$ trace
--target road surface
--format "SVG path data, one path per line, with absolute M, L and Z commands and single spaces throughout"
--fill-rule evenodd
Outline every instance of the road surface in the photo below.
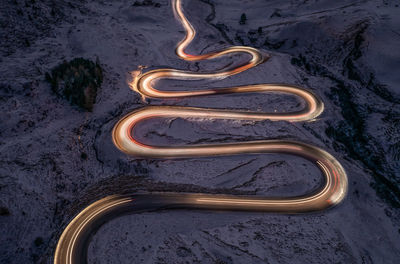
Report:
M 347 176 L 342 166 L 333 156 L 320 148 L 296 141 L 278 140 L 257 141 L 223 144 L 208 144 L 184 146 L 155 146 L 143 144 L 134 138 L 135 125 L 150 118 L 202 118 L 244 120 L 283 120 L 291 122 L 312 121 L 321 114 L 324 108 L 322 101 L 311 92 L 297 86 L 282 84 L 262 84 L 191 91 L 161 91 L 154 87 L 159 79 L 195 80 L 208 79 L 219 80 L 237 74 L 267 61 L 269 56 L 252 47 L 235 46 L 220 51 L 202 55 L 187 54 L 185 50 L 195 37 L 196 31 L 184 15 L 181 5 L 181 0 L 172 0 L 175 17 L 180 21 L 186 32 L 185 38 L 177 45 L 176 54 L 181 58 L 188 61 L 196 61 L 216 58 L 232 53 L 246 53 L 252 57 L 247 63 L 234 69 L 210 73 L 196 73 L 172 69 L 159 69 L 137 74 L 136 73 L 130 87 L 144 98 L 171 98 L 242 93 L 283 93 L 298 96 L 304 100 L 306 106 L 300 111 L 285 113 L 269 113 L 169 106 L 150 106 L 133 111 L 121 119 L 115 126 L 112 133 L 113 142 L 117 148 L 129 155 L 145 158 L 184 158 L 227 155 L 280 153 L 300 156 L 314 163 L 321 171 L 324 178 L 324 183 L 317 192 L 305 194 L 299 197 L 276 198 L 209 194 L 181 193 L 156 193 L 108 196 L 88 206 L 73 219 L 64 230 L 57 244 L 54 259 L 55 264 L 86 263 L 86 253 L 91 234 L 102 224 L 112 218 L 126 212 L 140 212 L 167 209 L 199 209 L 255 211 L 293 213 L 299 213 L 322 210 L 342 202 L 347 192 Z

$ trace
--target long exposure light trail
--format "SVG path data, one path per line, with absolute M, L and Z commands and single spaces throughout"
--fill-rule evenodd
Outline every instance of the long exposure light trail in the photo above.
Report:
M 144 97 L 157 98 L 172 98 L 241 93 L 283 93 L 297 96 L 303 99 L 306 104 L 302 110 L 288 113 L 266 113 L 243 111 L 171 106 L 150 106 L 133 111 L 121 119 L 115 126 L 112 133 L 113 141 L 117 148 L 131 156 L 149 158 L 185 158 L 245 154 L 256 154 L 279 153 L 300 156 L 314 163 L 321 170 L 325 182 L 318 191 L 298 197 L 276 198 L 253 196 L 242 196 L 211 194 L 181 193 L 156 193 L 125 195 L 115 195 L 104 198 L 88 206 L 71 221 L 62 233 L 55 251 L 54 262 L 58 264 L 86 263 L 86 253 L 90 235 L 104 222 L 124 212 L 139 212 L 163 209 L 208 209 L 297 213 L 321 210 L 340 203 L 347 193 L 347 176 L 342 166 L 332 155 L 317 147 L 297 141 L 279 140 L 268 140 L 233 143 L 178 146 L 155 146 L 143 144 L 134 138 L 133 131 L 138 123 L 151 118 L 203 118 L 229 120 L 282 120 L 293 122 L 313 120 L 322 113 L 324 107 L 322 101 L 310 91 L 292 85 L 274 84 L 261 84 L 191 91 L 166 91 L 158 90 L 153 86 L 161 79 L 199 80 L 206 79 L 213 79 L 217 80 L 240 73 L 268 60 L 269 56 L 252 47 L 235 46 L 220 51 L 202 55 L 187 54 L 185 50 L 195 37 L 196 31 L 184 15 L 181 5 L 181 0 L 172 0 L 174 14 L 184 27 L 186 35 L 176 48 L 176 54 L 184 60 L 195 61 L 217 58 L 232 53 L 246 53 L 252 57 L 246 64 L 235 69 L 210 73 L 196 73 L 172 69 L 158 69 L 136 75 L 130 86 Z

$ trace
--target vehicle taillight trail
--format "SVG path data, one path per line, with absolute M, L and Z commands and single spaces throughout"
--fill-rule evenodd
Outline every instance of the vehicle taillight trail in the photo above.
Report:
M 166 91 L 158 90 L 154 87 L 158 80 L 165 79 L 196 80 L 211 79 L 219 80 L 252 68 L 268 60 L 269 56 L 252 47 L 235 46 L 216 52 L 200 55 L 187 54 L 185 50 L 195 37 L 196 31 L 185 16 L 181 6 L 181 0 L 172 0 L 175 17 L 180 21 L 186 32 L 185 38 L 177 45 L 176 54 L 181 58 L 188 61 L 197 61 L 217 58 L 232 53 L 246 53 L 252 57 L 246 64 L 234 69 L 209 73 L 197 73 L 173 69 L 159 69 L 141 73 L 135 77 L 130 86 L 144 98 L 172 98 L 245 93 L 277 93 L 282 93 L 297 96 L 304 100 L 305 106 L 302 110 L 285 113 L 267 113 L 244 111 L 172 106 L 150 106 L 141 108 L 130 113 L 121 119 L 115 126 L 112 133 L 112 138 L 116 147 L 127 154 L 135 157 L 164 159 L 252 154 L 262 154 L 279 153 L 300 156 L 314 163 L 321 170 L 325 182 L 318 191 L 301 196 L 282 198 L 274 198 L 255 196 L 245 196 L 187 193 L 156 193 L 109 196 L 90 205 L 75 217 L 64 230 L 58 242 L 54 259 L 54 263 L 86 263 L 86 249 L 91 233 L 108 218 L 112 218 L 123 212 L 140 212 L 161 209 L 205 209 L 300 213 L 322 210 L 337 204 L 343 200 L 347 192 L 347 176 L 341 164 L 329 153 L 317 147 L 297 141 L 281 140 L 269 140 L 234 143 L 192 145 L 184 146 L 158 146 L 142 144 L 133 137 L 135 127 L 138 123 L 151 118 L 203 118 L 227 120 L 280 120 L 296 122 L 313 120 L 321 114 L 324 108 L 322 101 L 311 92 L 297 86 L 282 84 L 260 84 L 190 91 Z

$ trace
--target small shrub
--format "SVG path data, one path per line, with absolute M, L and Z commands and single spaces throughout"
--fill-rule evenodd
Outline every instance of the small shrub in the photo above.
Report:
M 41 246 L 44 242 L 42 237 L 37 237 L 34 242 L 35 246 L 37 247 Z
M 246 23 L 247 19 L 246 15 L 247 14 L 243 13 L 240 18 L 239 24 L 242 25 L 244 25 Z
M 10 215 L 10 212 L 8 208 L 4 207 L 0 207 L 0 216 L 6 216 Z
M 88 157 L 86 153 L 84 152 L 82 152 L 81 155 L 81 159 L 86 160 L 87 160 Z
M 45 78 L 51 85 L 53 91 L 59 96 L 69 100 L 71 104 L 77 105 L 91 112 L 95 101 L 98 89 L 101 85 L 103 79 L 102 70 L 97 60 L 96 63 L 89 60 L 81 58 L 75 58 L 69 62 L 65 61 L 61 64 L 52 69 L 51 74 L 46 72 Z
M 144 0 L 142 1 L 135 1 L 133 4 L 133 6 L 153 6 L 158 8 L 161 7 L 161 4 L 156 2 L 154 2 L 151 0 Z

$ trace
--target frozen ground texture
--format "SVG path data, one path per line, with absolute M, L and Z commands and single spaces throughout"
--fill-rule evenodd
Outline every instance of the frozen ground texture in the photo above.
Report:
M 107 223 L 94 236 L 87 255 L 91 263 L 397 263 L 400 258 L 399 199 L 400 163 L 400 74 L 400 8 L 396 1 L 244 1 L 184 0 L 184 8 L 199 33 L 189 51 L 202 53 L 231 45 L 247 45 L 262 49 L 273 55 L 268 62 L 244 73 L 213 84 L 167 81 L 162 84 L 163 89 L 195 88 L 204 85 L 223 86 L 257 83 L 280 82 L 299 85 L 312 90 L 324 100 L 326 109 L 321 118 L 311 123 L 262 122 L 250 123 L 204 120 L 200 122 L 180 119 L 150 122 L 141 127 L 143 141 L 164 144 L 183 144 L 281 138 L 301 140 L 325 148 L 341 161 L 349 175 L 349 193 L 344 203 L 334 209 L 319 213 L 292 216 L 259 213 L 172 211 L 123 216 Z M 149 68 L 166 67 L 204 71 L 226 67 L 246 58 L 240 56 L 193 64 L 179 60 L 174 53 L 174 47 L 184 34 L 174 18 L 169 1 L 156 1 L 143 5 L 134 5 L 135 1 L 37 1 L 5 0 L 0 3 L 0 122 L 0 263 L 50 263 L 57 239 L 68 221 L 86 205 L 105 195 L 128 190 L 156 190 L 291 195 L 314 190 L 320 182 L 318 171 L 303 159 L 276 155 L 211 158 L 167 161 L 139 160 L 120 154 L 111 143 L 111 129 L 121 116 L 143 105 L 138 95 L 128 88 L 129 72 L 143 65 Z M 84 112 L 53 94 L 49 84 L 44 81 L 44 74 L 57 64 L 76 57 L 99 59 L 104 70 L 104 81 L 92 113 Z M 231 96 L 165 101 L 150 100 L 146 103 L 263 110 L 289 111 L 302 104 L 295 99 L 282 96 L 257 94 L 239 97 Z M 238 23 L 243 12 L 248 19 L 243 26 Z

